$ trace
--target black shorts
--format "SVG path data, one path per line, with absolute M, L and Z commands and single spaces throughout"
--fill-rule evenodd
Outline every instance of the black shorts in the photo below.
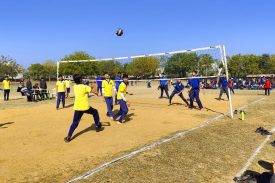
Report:
M 70 88 L 65 89 L 67 90 L 67 93 L 70 93 Z

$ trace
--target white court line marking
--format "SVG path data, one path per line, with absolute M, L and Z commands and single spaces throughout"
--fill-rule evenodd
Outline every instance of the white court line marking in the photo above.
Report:
M 99 166 L 98 167 L 87 172 L 73 179 L 68 181 L 67 183 L 72 183 L 81 180 L 86 179 L 91 176 L 100 171 L 118 162 L 123 160 L 128 159 L 139 153 L 144 152 L 162 144 L 166 143 L 176 138 L 182 137 L 188 133 L 193 131 L 204 127 L 214 123 L 219 119 L 223 118 L 225 116 L 230 114 L 230 112 L 229 112 L 224 115 L 222 114 L 207 121 L 198 126 L 194 127 L 182 132 L 179 132 L 171 136 L 157 141 L 149 145 L 143 147 L 135 151 L 131 152 L 130 153 L 117 158 Z M 265 98 L 260 98 L 262 99 L 259 99 L 241 107 L 238 109 L 243 109 L 247 107 L 248 105 L 252 105 L 263 100 Z
M 237 177 L 241 176 L 247 169 L 251 164 L 252 162 L 261 151 L 262 149 L 270 139 L 271 135 L 268 135 L 265 139 L 260 145 L 253 153 L 251 156 L 246 162 L 244 166 L 239 172 L 236 176 Z M 275 127 L 270 131 L 273 133 L 275 132 Z

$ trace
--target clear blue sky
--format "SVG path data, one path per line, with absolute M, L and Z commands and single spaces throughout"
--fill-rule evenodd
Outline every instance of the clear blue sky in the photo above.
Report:
M 145 53 L 169 51 L 221 44 L 225 44 L 230 55 L 237 53 L 253 53 L 257 54 L 268 53 L 275 53 L 275 15 L 274 11 L 275 1 L 271 0 L 156 0 L 59 0 L 0 0 L 0 8 L 0 54 L 8 55 L 14 58 L 25 67 L 33 63 L 42 62 L 46 59 L 52 59 L 57 60 L 75 51 L 85 51 L 98 58 L 121 56 L 126 56 Z M 118 27 L 122 27 L 126 34 L 122 37 L 116 37 L 114 33 Z

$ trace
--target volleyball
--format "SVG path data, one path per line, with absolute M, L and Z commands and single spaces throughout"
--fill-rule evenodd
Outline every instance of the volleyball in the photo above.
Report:
M 117 37 L 118 36 L 122 36 L 123 34 L 123 29 L 119 28 L 116 32 Z

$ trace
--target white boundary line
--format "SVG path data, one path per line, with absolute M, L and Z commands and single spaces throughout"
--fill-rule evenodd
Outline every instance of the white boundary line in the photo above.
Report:
M 247 169 L 251 164 L 252 162 L 261 151 L 262 149 L 270 139 L 271 135 L 268 135 L 265 139 L 260 145 L 253 153 L 251 156 L 246 162 L 244 166 L 239 172 L 236 176 L 237 177 L 241 176 Z M 275 126 L 271 131 L 272 133 L 275 132 Z
M 131 152 L 130 153 L 117 158 L 110 161 L 97 167 L 97 168 L 91 170 L 73 179 L 68 181 L 67 183 L 71 183 L 76 182 L 80 180 L 86 179 L 91 176 L 100 171 L 120 161 L 122 161 L 126 159 L 128 159 L 139 153 L 144 152 L 162 144 L 166 143 L 176 138 L 178 138 L 182 137 L 188 133 L 193 131 L 204 127 L 214 123 L 225 116 L 230 114 L 230 112 L 229 112 L 224 115 L 222 114 L 215 117 L 195 127 L 194 127 L 182 132 L 179 132 L 171 136 L 157 141 L 149 145 L 143 147 L 135 151 Z M 243 109 L 247 107 L 248 105 L 252 105 L 263 100 L 265 98 L 260 98 L 262 99 L 259 99 L 239 108 L 239 109 Z

